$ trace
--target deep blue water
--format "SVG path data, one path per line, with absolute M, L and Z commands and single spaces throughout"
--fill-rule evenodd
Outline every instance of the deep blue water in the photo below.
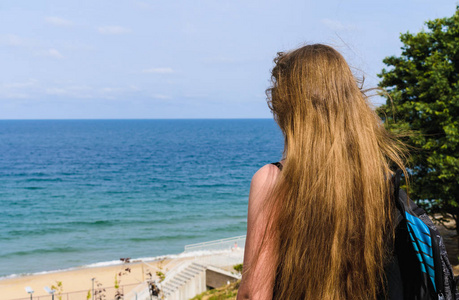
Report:
M 245 120 L 80 120 L 0 121 L 0 275 L 26 273 L 67 268 L 98 262 L 117 260 L 121 257 L 148 257 L 183 252 L 183 245 L 245 234 L 248 194 L 252 175 L 263 165 L 280 159 L 283 146 L 282 135 L 273 120 Z

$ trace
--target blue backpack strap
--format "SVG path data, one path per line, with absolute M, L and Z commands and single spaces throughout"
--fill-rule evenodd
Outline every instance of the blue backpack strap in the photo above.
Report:
M 442 239 L 436 228 L 423 209 L 419 207 L 411 200 L 410 200 L 405 192 L 399 188 L 401 174 L 401 170 L 397 170 L 394 179 L 394 193 L 396 206 L 402 215 L 405 222 L 409 237 L 421 269 L 424 278 L 428 278 L 424 285 L 430 286 L 438 299 L 456 299 L 456 287 L 452 273 L 452 269 L 447 258 L 446 253 Z M 445 286 L 448 290 L 446 292 Z
M 438 295 L 433 248 L 434 241 L 432 239 L 432 234 L 428 226 L 422 222 L 412 210 L 412 206 L 404 192 L 400 190 L 400 186 L 401 170 L 397 170 L 393 179 L 395 204 L 401 215 L 402 221 L 399 225 L 397 232 L 403 235 L 405 240 L 397 247 L 403 261 L 410 261 L 410 263 L 402 264 L 402 273 L 404 280 L 405 291 L 409 293 L 417 293 L 418 295 L 413 299 L 429 299 Z M 400 246 L 407 249 L 402 251 Z M 405 247 L 403 243 L 407 243 Z

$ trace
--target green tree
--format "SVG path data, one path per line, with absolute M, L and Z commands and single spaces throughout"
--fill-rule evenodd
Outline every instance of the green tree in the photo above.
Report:
M 390 98 L 386 95 L 387 103 L 376 110 L 390 130 L 396 133 L 411 132 L 405 141 L 412 149 L 409 165 L 410 181 L 411 185 L 410 196 L 431 213 L 440 214 L 439 221 L 445 221 L 447 217 L 453 218 L 457 224 L 459 216 L 459 73 L 459 4 L 453 17 L 430 20 L 425 23 L 427 28 L 416 34 L 408 33 L 401 34 L 400 38 L 403 44 L 401 56 L 388 56 L 382 61 L 390 68 L 382 70 L 378 77 L 383 78 L 378 85 L 387 90 Z M 452 228 L 459 234 L 459 226 Z

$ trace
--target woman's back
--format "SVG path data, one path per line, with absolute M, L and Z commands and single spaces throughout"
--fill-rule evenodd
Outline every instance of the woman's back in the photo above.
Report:
M 369 106 L 368 101 L 343 57 L 331 47 L 316 44 L 278 55 L 272 73 L 272 87 L 268 89 L 269 105 L 284 136 L 284 157 L 282 173 L 275 165 L 262 167 L 253 178 L 249 200 L 248 233 L 241 297 L 246 294 L 248 298 L 265 299 L 253 297 L 253 293 L 268 289 L 275 290 L 275 299 L 376 299 L 383 289 L 384 268 L 393 235 L 392 221 L 394 210 L 389 198 L 390 190 L 391 165 L 397 165 L 404 170 L 401 145 L 386 132 L 380 120 Z

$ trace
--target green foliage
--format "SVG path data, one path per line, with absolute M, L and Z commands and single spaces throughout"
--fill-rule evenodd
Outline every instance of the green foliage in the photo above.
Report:
M 90 300 L 92 295 L 91 296 L 91 292 L 89 289 L 86 297 L 87 300 Z
M 159 271 L 157 271 L 156 274 L 159 278 L 161 283 L 163 280 L 164 282 L 165 276 L 165 274 L 163 272 Z
M 115 275 L 115 280 L 114 287 L 117 289 L 119 289 L 119 283 L 118 278 L 116 273 Z
M 238 281 L 230 284 L 220 288 L 214 289 L 209 290 L 192 298 L 191 300 L 235 300 L 236 298 L 238 289 L 240 284 L 240 280 Z
M 62 300 L 62 298 L 63 286 L 62 281 L 56 281 L 56 285 L 51 285 L 51 289 L 56 291 L 57 293 L 56 295 L 58 300 Z
M 410 196 L 431 213 L 440 214 L 444 217 L 453 217 L 456 222 L 459 216 L 459 4 L 455 13 L 452 17 L 431 20 L 426 22 L 427 29 L 415 34 L 409 33 L 401 34 L 400 38 L 403 44 L 401 57 L 393 56 L 387 57 L 382 61 L 390 68 L 384 69 L 378 76 L 382 79 L 378 86 L 386 89 L 393 101 L 388 96 L 386 104 L 377 109 L 378 114 L 383 120 L 387 128 L 395 133 L 408 132 L 412 133 L 404 140 L 412 148 L 410 160 L 408 167 L 411 178 Z M 440 217 L 440 221 L 446 220 Z
M 233 266 L 233 269 L 239 273 L 241 273 L 243 268 L 243 264 L 237 264 Z

